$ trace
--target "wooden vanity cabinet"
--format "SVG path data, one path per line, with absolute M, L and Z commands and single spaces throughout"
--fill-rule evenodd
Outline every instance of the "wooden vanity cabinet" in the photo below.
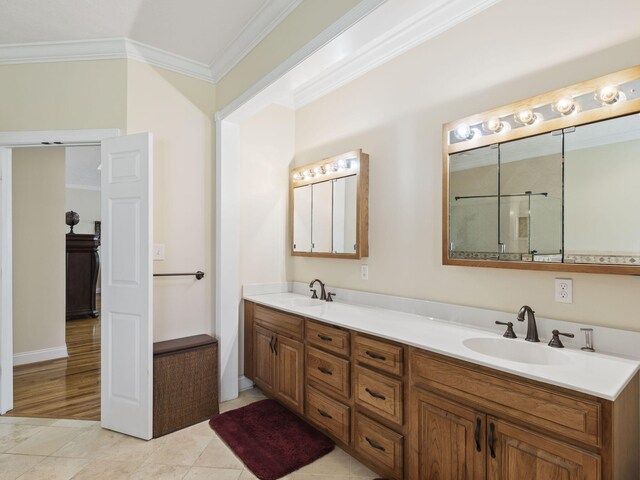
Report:
M 390 479 L 443 480 L 639 480 L 640 431 L 639 376 L 634 377 L 614 402 L 589 395 L 531 380 L 394 342 L 245 302 L 245 375 L 269 396 L 278 400 L 335 440 L 337 444 L 380 475 Z
M 302 414 L 304 410 L 304 347 L 302 341 L 303 318 L 280 312 L 257 305 L 253 305 L 250 309 L 252 314 L 253 345 L 252 368 L 253 380 L 264 392 L 279 400 L 295 412 Z

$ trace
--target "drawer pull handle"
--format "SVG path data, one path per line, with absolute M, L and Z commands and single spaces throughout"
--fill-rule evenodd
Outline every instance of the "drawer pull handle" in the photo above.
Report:
M 368 387 L 364 389 L 370 395 L 375 398 L 382 400 L 386 400 L 386 398 L 385 396 L 371 390 Z
M 476 448 L 477 452 L 481 452 L 481 443 L 480 439 L 481 435 L 481 418 L 477 418 L 476 420 L 475 433 L 475 440 Z
M 386 450 L 383 446 L 372 440 L 368 437 L 365 437 L 366 440 L 372 448 L 385 452 Z
M 330 419 L 334 418 L 331 415 L 324 411 L 320 409 L 317 409 L 318 413 L 322 416 L 326 418 Z
M 490 423 L 489 429 L 488 442 L 489 448 L 490 450 L 491 458 L 496 458 L 495 446 L 494 445 L 495 440 L 494 435 L 495 431 L 495 427 L 494 423 Z
M 328 342 L 332 342 L 332 338 L 324 335 L 322 334 L 317 334 L 318 337 L 322 340 Z
M 327 369 L 323 367 L 318 367 L 318 370 L 322 373 L 326 375 L 332 375 L 333 372 L 332 371 Z
M 386 357 L 382 355 L 367 350 L 365 353 L 366 353 L 366 355 L 373 359 L 378 360 L 385 361 L 386 359 Z

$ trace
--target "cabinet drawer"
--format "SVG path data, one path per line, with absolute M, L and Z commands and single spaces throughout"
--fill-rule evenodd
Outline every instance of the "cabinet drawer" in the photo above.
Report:
M 298 340 L 302 340 L 303 334 L 303 318 L 278 311 L 256 304 L 254 307 L 254 323 L 262 326 L 276 333 L 282 334 Z
M 349 332 L 327 325 L 307 320 L 305 334 L 307 343 L 312 344 L 324 349 L 343 356 L 349 356 L 350 350 L 350 336 Z
M 372 412 L 399 425 L 402 425 L 403 397 L 403 389 L 402 381 L 379 374 L 369 370 L 361 366 L 357 366 L 355 372 L 355 399 L 357 404 L 366 408 Z
M 375 464 L 381 466 L 385 472 L 390 472 L 394 478 L 403 478 L 403 437 L 399 434 L 389 429 L 378 424 L 360 413 L 356 413 L 354 449 Z
M 312 347 L 307 347 L 306 352 L 307 376 L 307 382 L 322 391 L 348 399 L 350 396 L 350 379 L 349 370 L 350 362 L 324 352 Z
M 594 446 L 601 446 L 601 405 L 596 401 L 572 396 L 541 387 L 503 378 L 479 371 L 471 365 L 467 367 L 432 357 L 426 353 L 413 351 L 411 361 L 411 384 L 420 384 L 442 392 L 446 395 L 454 395 L 487 410 L 524 421 L 536 427 Z
M 307 390 L 307 417 L 320 427 L 339 440 L 346 444 L 350 444 L 350 408 L 336 401 L 309 387 Z
M 362 336 L 357 334 L 355 337 L 354 346 L 355 357 L 358 362 L 365 364 L 401 377 L 403 370 L 403 347 L 380 340 Z

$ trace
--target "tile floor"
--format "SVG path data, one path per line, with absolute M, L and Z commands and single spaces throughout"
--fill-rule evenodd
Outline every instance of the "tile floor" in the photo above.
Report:
M 8 417 L 0 417 L 0 480 L 18 479 L 27 480 L 107 479 L 112 480 L 129 479 L 140 480 L 146 479 L 163 480 L 183 479 L 250 480 L 255 478 L 252 474 L 204 422 L 172 434 L 146 442 L 100 428 L 99 422 L 76 420 L 60 420 Z M 365 480 L 378 476 L 336 446 L 333 452 L 284 478 L 290 480 Z M 238 399 L 221 404 L 221 411 L 228 411 L 264 398 L 261 392 L 254 389 L 242 393 Z

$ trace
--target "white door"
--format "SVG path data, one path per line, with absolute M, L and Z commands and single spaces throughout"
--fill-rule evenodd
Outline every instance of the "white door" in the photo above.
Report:
M 101 422 L 103 427 L 144 439 L 152 438 L 152 414 L 153 410 L 152 369 L 153 316 L 152 311 L 152 136 L 148 132 L 103 140 L 101 152 L 102 168 L 102 236 L 104 243 L 102 250 L 102 353 Z
M 4 414 L 13 408 L 13 344 L 12 321 L 12 234 L 11 230 L 12 224 L 12 190 L 11 167 L 11 149 L 0 147 L 0 220 L 0 270 L 0 414 Z

